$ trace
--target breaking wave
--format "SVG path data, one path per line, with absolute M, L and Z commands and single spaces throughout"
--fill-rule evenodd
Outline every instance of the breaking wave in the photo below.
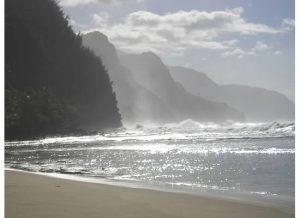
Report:
M 295 130 L 295 122 L 283 123 L 278 122 L 264 123 L 247 123 L 233 122 L 229 121 L 224 123 L 219 124 L 213 123 L 202 123 L 189 119 L 183 121 L 179 123 L 169 124 L 165 125 L 166 128 L 169 128 L 178 132 L 189 132 L 202 131 L 209 132 L 232 133 L 239 133 L 246 136 L 247 135 L 268 136 L 272 137 L 273 136 L 294 136 Z
M 273 137 L 294 137 L 295 133 L 295 123 L 282 123 L 278 122 L 264 123 L 245 123 L 227 122 L 219 124 L 213 123 L 205 123 L 197 122 L 190 119 L 177 123 L 166 124 L 161 126 L 152 126 L 150 127 L 139 125 L 135 128 L 122 129 L 122 130 L 89 136 L 75 136 L 49 137 L 37 140 L 21 141 L 13 141 L 4 143 L 6 146 L 27 145 L 33 146 L 56 144 L 80 144 L 84 143 L 86 144 L 98 142 L 132 142 L 145 142 L 178 141 L 196 141 L 203 140 L 207 141 L 212 140 L 237 139 L 247 139 Z

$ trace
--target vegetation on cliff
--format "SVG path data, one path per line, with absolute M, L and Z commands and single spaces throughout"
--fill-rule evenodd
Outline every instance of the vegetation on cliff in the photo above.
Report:
M 91 51 L 83 46 L 81 36 L 74 33 L 68 22 L 68 18 L 54 0 L 6 0 L 5 5 L 5 132 L 6 138 L 15 138 L 41 136 L 52 134 L 69 133 L 77 129 L 90 130 L 99 130 L 103 128 L 113 128 L 121 126 L 121 117 L 118 109 L 115 95 L 112 89 L 112 84 L 100 58 L 95 56 Z

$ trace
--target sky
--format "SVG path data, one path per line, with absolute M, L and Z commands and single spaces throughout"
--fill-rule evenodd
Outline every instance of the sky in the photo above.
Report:
M 139 53 L 151 51 L 159 55 L 167 65 L 188 67 L 204 73 L 220 84 L 239 84 L 264 88 L 277 91 L 284 94 L 293 101 L 295 96 L 295 0 L 167 0 L 58 0 L 69 19 L 74 31 L 84 33 L 97 30 L 107 35 L 109 39 L 119 50 L 130 53 Z

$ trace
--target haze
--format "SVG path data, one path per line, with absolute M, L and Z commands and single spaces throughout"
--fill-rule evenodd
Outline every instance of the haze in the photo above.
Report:
M 282 0 L 274 1 L 270 0 L 262 1 L 231 0 L 227 1 L 209 0 L 198 1 L 194 0 L 185 1 L 171 0 L 160 1 L 156 0 L 87 0 L 83 1 L 75 0 L 59 0 L 70 19 L 74 30 L 85 33 L 94 30 L 104 33 L 115 46 L 122 51 L 133 53 L 139 53 L 151 51 L 159 55 L 166 65 L 178 65 L 188 67 L 203 72 L 216 82 L 222 84 L 240 84 L 271 89 L 284 94 L 294 102 L 294 43 L 294 0 Z

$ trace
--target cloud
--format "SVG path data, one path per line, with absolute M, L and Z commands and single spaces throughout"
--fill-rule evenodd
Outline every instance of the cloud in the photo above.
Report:
M 282 55 L 282 52 L 278 50 L 277 50 L 273 53 L 275 56 L 279 56 Z
M 101 28 L 106 27 L 107 23 L 108 25 L 109 18 L 109 14 L 105 12 L 102 12 L 98 14 L 92 14 L 91 16 L 93 25 L 97 25 L 96 26 Z
M 282 30 L 285 31 L 289 31 L 295 27 L 295 21 L 294 19 L 286 18 L 284 19 L 283 19 L 281 24 L 282 26 Z
M 189 11 L 178 11 L 161 15 L 146 11 L 138 11 L 128 14 L 125 18 L 123 22 L 115 23 L 110 23 L 108 18 L 100 14 L 96 14 L 92 15 L 92 20 L 93 28 L 87 31 L 98 30 L 107 35 L 110 39 L 118 48 L 128 52 L 140 52 L 149 50 L 154 51 L 160 54 L 175 55 L 184 55 L 185 51 L 189 49 L 202 49 L 219 50 L 223 51 L 223 56 L 237 56 L 242 58 L 246 55 L 253 55 L 264 50 L 269 49 L 269 46 L 259 41 L 251 50 L 247 51 L 237 47 L 238 40 L 234 38 L 230 40 L 222 40 L 222 36 L 236 37 L 242 35 L 249 35 L 251 36 L 265 34 L 281 34 L 289 31 L 293 24 L 293 20 L 289 19 L 284 19 L 281 24 L 277 27 L 270 26 L 265 24 L 247 21 L 243 16 L 244 9 L 241 7 L 229 10 L 208 12 L 195 10 Z
M 230 57 L 234 56 L 238 58 L 239 59 L 241 59 L 245 57 L 243 56 L 250 55 L 254 55 L 254 53 L 250 51 L 248 52 L 240 48 L 234 48 L 231 50 L 226 51 L 221 55 L 225 57 Z
M 65 7 L 75 7 L 79 5 L 94 4 L 100 3 L 103 4 L 120 5 L 130 3 L 138 3 L 144 1 L 142 0 L 59 0 L 60 5 L 64 6 Z
M 252 47 L 252 51 L 255 52 L 259 51 L 263 51 L 267 50 L 271 48 L 272 47 L 260 41 L 258 41 L 254 47 L 253 49 Z
M 248 22 L 242 18 L 243 8 L 239 7 L 231 10 L 221 11 L 215 11 L 211 12 L 201 11 L 191 10 L 193 11 L 180 11 L 173 13 L 168 13 L 164 15 L 158 15 L 150 12 L 144 11 L 139 11 L 129 14 L 126 21 L 128 26 L 129 25 L 137 27 L 162 28 L 165 27 L 168 29 L 172 28 L 179 28 L 183 29 L 188 32 L 191 31 L 191 32 L 196 31 L 206 32 L 206 35 L 213 36 L 223 33 L 227 33 L 254 34 L 258 34 L 263 33 L 272 34 L 280 32 L 281 30 L 262 24 Z
M 231 40 L 222 42 L 225 44 L 230 45 L 228 46 L 233 46 L 237 44 L 239 41 L 240 40 L 234 39 Z
M 222 56 L 225 57 L 230 57 L 235 56 L 239 58 L 240 59 L 244 58 L 246 56 L 258 56 L 262 54 L 262 53 L 267 51 L 273 48 L 272 47 L 272 46 L 266 44 L 260 41 L 257 41 L 256 43 L 251 49 L 247 50 L 242 49 L 237 47 L 233 47 L 226 51 L 222 53 Z
M 88 4 L 98 2 L 95 0 L 59 0 L 60 5 L 67 7 L 71 7 L 76 6 L 82 4 Z

